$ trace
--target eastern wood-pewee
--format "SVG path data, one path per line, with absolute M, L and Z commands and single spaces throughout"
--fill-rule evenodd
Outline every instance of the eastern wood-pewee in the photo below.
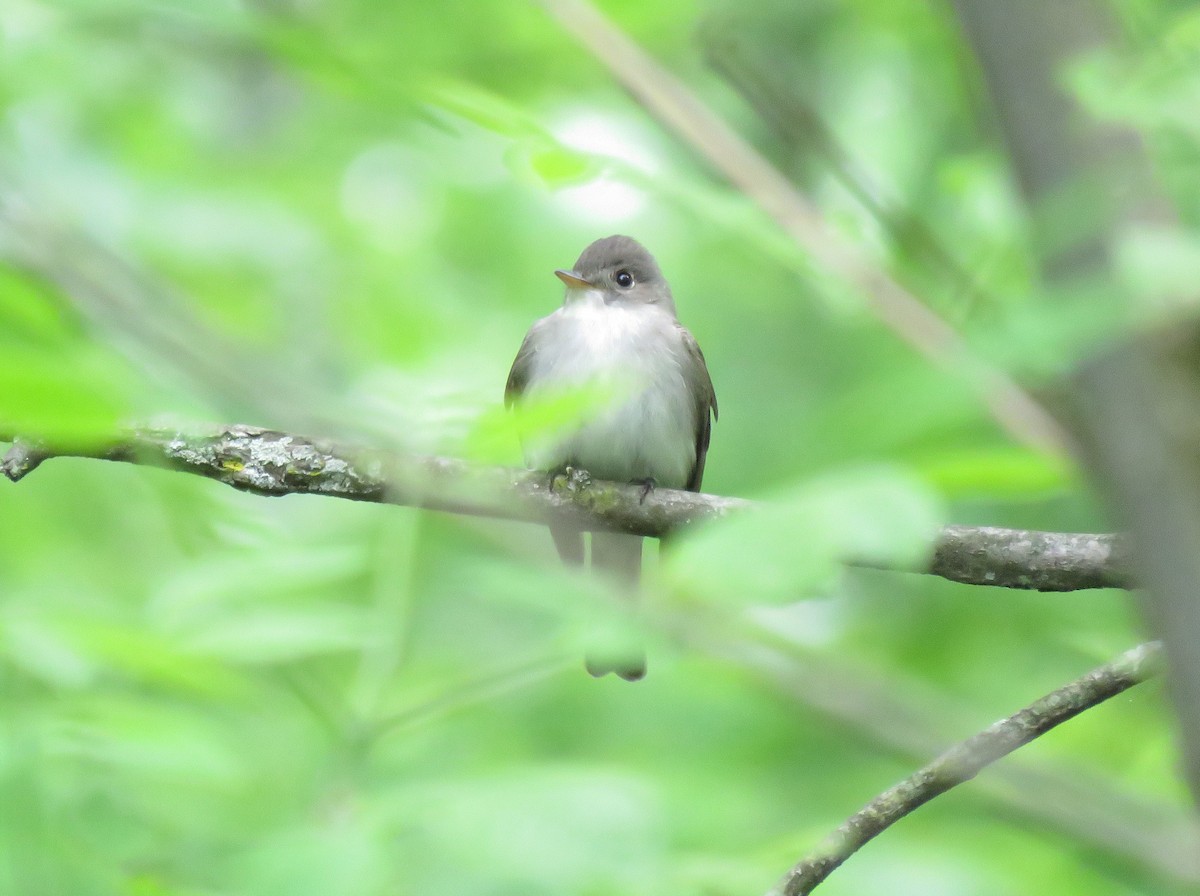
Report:
M 564 306 L 533 324 L 520 347 L 506 384 L 505 405 L 536 395 L 598 387 L 612 398 L 565 435 L 549 440 L 522 440 L 529 467 L 553 472 L 571 466 L 598 478 L 699 491 L 713 422 L 717 415 L 716 397 L 703 355 L 694 337 L 678 320 L 670 289 L 651 253 L 630 237 L 613 235 L 588 245 L 571 270 L 554 271 L 566 285 Z M 592 568 L 613 576 L 632 592 L 636 590 L 641 564 L 641 537 L 598 532 L 592 534 Z M 588 653 L 587 670 L 596 676 L 613 672 L 630 681 L 645 675 L 645 658 L 640 648 Z M 562 559 L 576 565 L 583 563 L 583 533 L 554 526 L 550 527 Z

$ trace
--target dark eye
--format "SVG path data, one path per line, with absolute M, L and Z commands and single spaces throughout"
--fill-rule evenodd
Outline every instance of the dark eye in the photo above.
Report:
M 620 270 L 614 275 L 613 279 L 617 286 L 626 289 L 632 287 L 634 283 L 634 277 L 628 270 Z

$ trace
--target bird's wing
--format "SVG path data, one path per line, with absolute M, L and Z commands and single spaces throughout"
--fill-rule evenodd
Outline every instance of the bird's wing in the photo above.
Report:
M 504 400 L 506 407 L 511 407 L 515 400 L 522 395 L 528 383 L 533 359 L 536 352 L 534 345 L 534 336 L 540 325 L 540 321 L 532 326 L 526 335 L 513 362 L 505 387 Z
M 535 334 L 543 322 L 539 321 L 532 326 L 526 335 L 513 363 L 506 383 L 504 396 L 505 406 L 510 408 L 524 392 L 530 379 L 532 363 L 536 352 L 534 346 Z M 550 529 L 556 547 L 563 562 L 569 566 L 582 566 L 584 559 L 584 545 L 580 529 L 551 524 Z
M 701 349 L 692 335 L 685 327 L 679 326 L 685 351 L 685 381 L 692 385 L 696 424 L 695 443 L 695 464 L 686 486 L 687 490 L 700 491 L 711 432 L 712 422 L 717 418 L 718 410 L 714 388 Z

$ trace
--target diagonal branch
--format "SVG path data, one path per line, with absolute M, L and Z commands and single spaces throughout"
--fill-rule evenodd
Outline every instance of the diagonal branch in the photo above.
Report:
M 652 114 L 761 208 L 816 264 L 856 287 L 878 318 L 901 338 L 937 365 L 967 374 L 984 399 L 994 419 L 1018 442 L 1052 454 L 1064 454 L 1070 440 L 1048 412 L 1001 370 L 972 355 L 959 333 L 855 246 L 835 233 L 818 208 L 769 162 L 686 87 L 586 0 L 542 0 L 542 5 Z
M 655 537 L 756 506 L 744 499 L 658 488 L 643 496 L 641 486 L 592 480 L 579 470 L 552 480 L 544 474 L 503 467 L 485 467 L 449 458 L 400 456 L 376 450 L 353 450 L 291 434 L 245 426 L 228 426 L 198 433 L 153 428 L 133 430 L 105 444 L 87 447 L 48 446 L 17 440 L 0 463 L 0 471 L 17 482 L 48 458 L 74 456 L 150 465 L 203 476 L 258 495 L 314 494 L 369 502 L 405 505 L 445 512 L 531 522 L 565 521 L 583 530 L 610 530 Z M 1119 535 L 1056 533 L 982 527 L 948 526 L 939 533 L 929 565 L 920 571 L 963 583 L 1045 591 L 1063 591 L 1130 586 L 1124 539 Z
M 906 779 L 876 797 L 862 809 L 844 822 L 823 845 L 792 868 L 768 896 L 806 896 L 861 847 L 900 819 L 942 793 L 975 777 L 984 768 L 1080 713 L 1162 672 L 1162 645 L 1158 642 L 1148 642 L 1132 649 L 955 746 Z

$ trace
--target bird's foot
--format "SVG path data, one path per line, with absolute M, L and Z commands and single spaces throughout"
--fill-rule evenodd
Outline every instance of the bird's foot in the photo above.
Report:
M 647 478 L 638 480 L 633 480 L 631 484 L 639 485 L 639 504 L 643 504 L 646 498 L 656 487 L 656 481 L 652 476 Z

